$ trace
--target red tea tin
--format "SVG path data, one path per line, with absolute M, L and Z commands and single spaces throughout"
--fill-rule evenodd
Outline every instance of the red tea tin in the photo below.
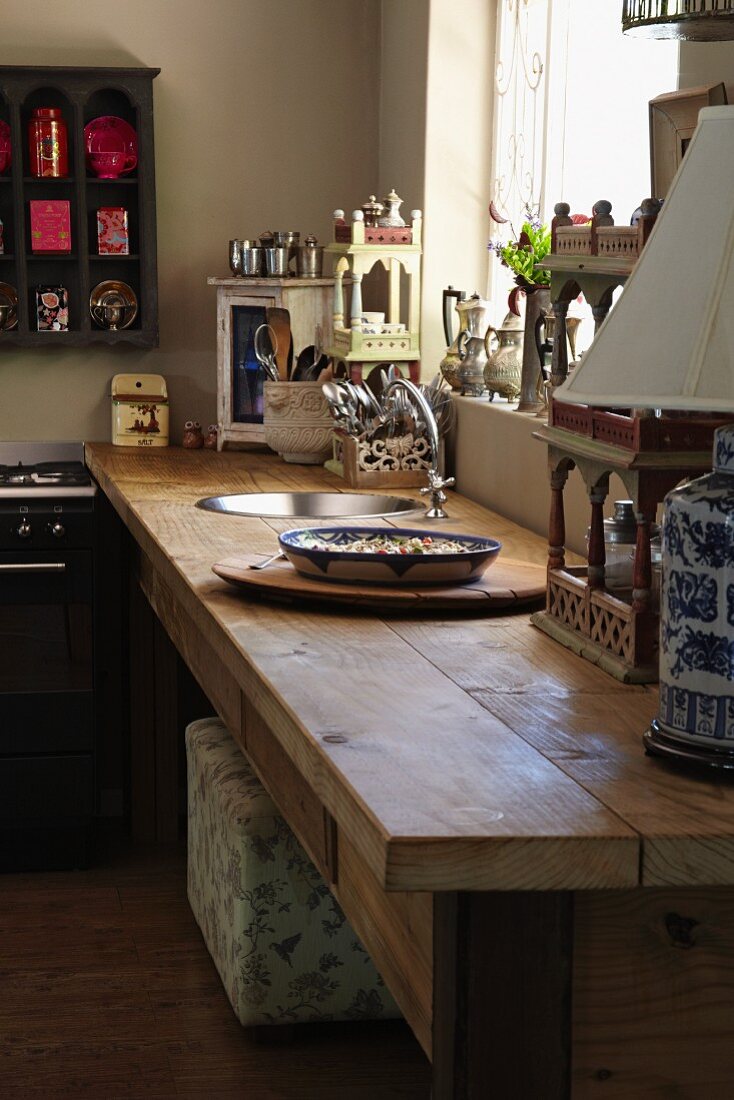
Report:
M 60 108 L 35 108 L 28 124 L 29 162 L 31 175 L 35 177 L 66 177 L 68 173 L 68 152 L 66 124 Z

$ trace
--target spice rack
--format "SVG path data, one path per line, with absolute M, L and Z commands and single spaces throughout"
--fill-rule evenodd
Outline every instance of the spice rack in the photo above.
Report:
M 17 326 L 0 331 L 0 347 L 37 346 L 80 346 L 92 343 L 115 344 L 124 342 L 142 347 L 158 346 L 156 230 L 152 82 L 160 70 L 152 68 L 105 68 L 0 66 L 0 119 L 10 126 L 12 165 L 0 175 L 0 218 L 4 227 L 4 253 L 0 254 L 0 281 L 16 289 L 18 298 Z M 85 167 L 84 128 L 90 120 L 105 115 L 121 117 L 137 132 L 138 163 L 132 172 L 114 179 L 99 179 Z M 34 107 L 60 107 L 67 128 L 69 171 L 65 178 L 36 178 L 30 174 L 27 128 Z M 31 248 L 29 202 L 35 199 L 69 200 L 71 213 L 71 253 L 34 254 Z M 105 279 L 127 283 L 137 296 L 138 312 L 130 327 L 113 331 L 98 327 L 90 315 L 89 302 L 91 290 Z M 128 255 L 98 255 L 97 248 L 96 211 L 103 206 L 124 207 L 128 212 L 130 251 Z M 69 298 L 69 330 L 64 332 L 37 332 L 35 288 L 39 285 L 64 285 Z

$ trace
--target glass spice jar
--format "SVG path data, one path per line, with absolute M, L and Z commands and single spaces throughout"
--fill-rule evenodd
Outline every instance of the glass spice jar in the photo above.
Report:
M 68 151 L 67 128 L 60 108 L 39 108 L 33 110 L 32 116 L 28 124 L 29 164 L 31 175 L 38 178 L 49 177 L 66 177 L 68 173 Z
M 604 520 L 605 562 L 605 589 L 621 598 L 632 598 L 632 594 L 637 531 L 637 523 L 632 500 L 616 500 L 614 504 L 614 514 Z M 652 524 L 650 534 L 651 558 L 653 574 L 653 607 L 658 597 L 661 554 L 660 529 L 657 524 Z M 590 535 L 590 527 L 586 534 L 587 547 Z

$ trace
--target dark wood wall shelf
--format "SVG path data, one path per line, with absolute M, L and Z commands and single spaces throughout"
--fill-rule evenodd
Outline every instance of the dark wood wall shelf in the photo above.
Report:
M 0 177 L 0 219 L 3 223 L 5 253 L 0 255 L 0 280 L 18 291 L 18 321 L 13 330 L 0 330 L 0 347 L 130 343 L 142 347 L 158 346 L 157 260 L 152 81 L 160 70 L 156 68 L 105 68 L 0 66 L 0 119 L 10 126 L 13 162 Z M 86 168 L 83 127 L 94 118 L 106 115 L 122 117 L 137 132 L 138 162 L 132 172 L 116 179 L 100 179 Z M 37 178 L 30 175 L 27 129 L 32 109 L 38 107 L 61 107 L 68 131 L 69 175 L 64 178 Z M 42 199 L 70 199 L 72 254 L 45 255 L 31 252 L 29 200 Z M 138 300 L 138 313 L 129 328 L 113 332 L 100 328 L 89 314 L 90 291 L 104 279 L 118 279 L 130 284 Z M 97 254 L 96 213 L 99 206 L 122 206 L 128 210 L 130 256 Z M 66 286 L 69 299 L 69 332 L 37 332 L 35 286 L 45 284 Z

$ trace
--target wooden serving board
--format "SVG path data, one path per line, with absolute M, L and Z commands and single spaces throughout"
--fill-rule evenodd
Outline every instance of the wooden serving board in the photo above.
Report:
M 546 567 L 501 557 L 476 581 L 467 585 L 441 586 L 382 586 L 321 581 L 303 576 L 286 560 L 277 561 L 262 570 L 254 570 L 248 567 L 263 560 L 263 554 L 250 554 L 226 559 L 212 566 L 214 573 L 229 583 L 255 595 L 278 600 L 305 601 L 343 605 L 349 608 L 425 611 L 459 609 L 487 612 L 522 606 L 545 597 L 546 581 Z

